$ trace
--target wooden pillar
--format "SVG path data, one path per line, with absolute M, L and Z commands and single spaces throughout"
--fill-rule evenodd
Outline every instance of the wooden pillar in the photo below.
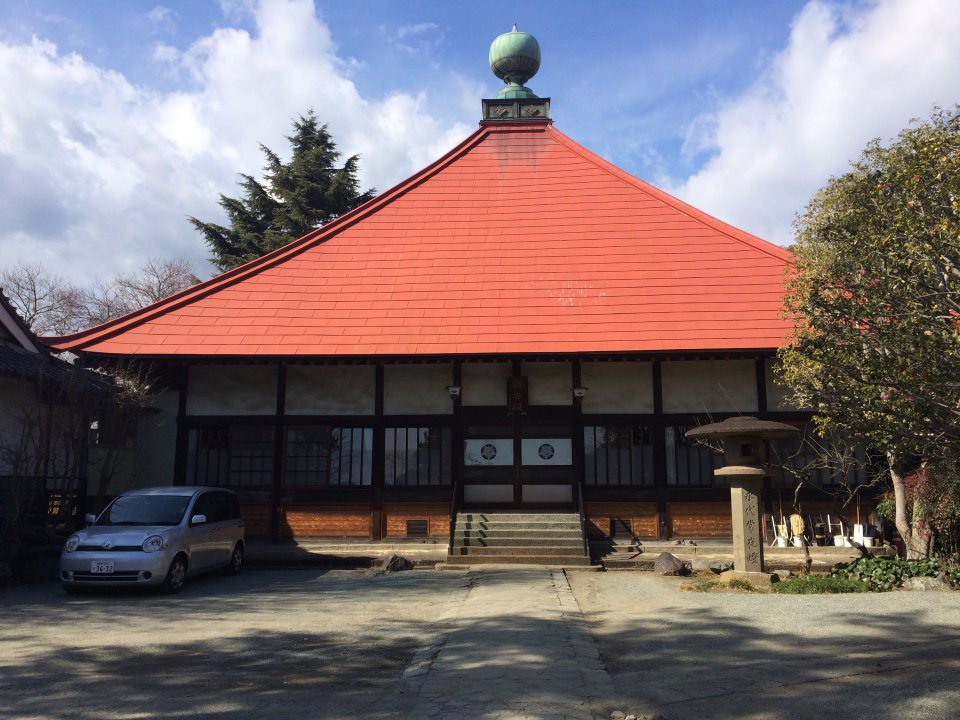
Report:
M 756 390 L 758 406 L 757 410 L 760 416 L 765 415 L 768 411 L 767 385 L 766 382 L 766 358 L 761 355 L 755 359 L 756 375 Z
M 376 420 L 374 425 L 371 505 L 371 536 L 373 540 L 381 540 L 383 536 L 382 497 L 385 480 L 385 437 L 384 414 L 384 366 L 382 362 L 377 362 L 375 366 L 375 416 Z
M 765 417 L 768 411 L 768 405 L 766 375 L 766 358 L 761 354 L 755 358 L 756 389 L 758 417 Z M 760 489 L 761 527 L 761 536 L 769 518 L 773 516 L 772 489 L 770 478 L 765 478 Z
M 655 358 L 652 365 L 653 387 L 654 420 L 652 429 L 653 435 L 653 445 L 654 477 L 657 507 L 658 523 L 658 539 L 663 540 L 669 539 L 670 535 L 669 511 L 667 499 L 665 434 L 666 428 L 663 417 L 664 412 L 661 362 L 660 358 Z
M 463 392 L 462 379 L 462 360 L 456 359 L 453 363 L 453 385 L 461 387 L 461 391 L 453 400 L 453 425 L 451 434 L 452 452 L 451 470 L 454 475 L 451 479 L 455 494 L 451 497 L 451 514 L 454 509 L 461 508 L 463 503 L 463 459 L 464 455 L 463 444 L 463 409 L 462 396 Z
M 270 506 L 269 536 L 270 542 L 275 544 L 280 541 L 283 522 L 283 507 L 282 503 L 283 483 L 283 470 L 285 447 L 284 417 L 285 411 L 286 377 L 286 365 L 281 363 L 277 367 L 276 404 L 274 421 L 272 483 Z
M 584 482 L 584 428 L 582 406 L 583 399 L 579 397 L 573 397 L 573 420 L 572 435 L 573 487 L 574 499 L 583 498 Z M 582 367 L 580 358 L 574 358 L 571 363 L 572 371 L 571 388 L 577 388 L 582 386 Z M 578 507 L 578 511 L 586 514 L 586 507 Z
M 177 369 L 176 380 L 178 392 L 177 428 L 174 467 L 174 476 L 171 481 L 173 485 L 186 485 L 186 475 L 187 457 L 189 442 L 189 429 L 186 424 L 188 383 L 189 368 L 186 366 Z

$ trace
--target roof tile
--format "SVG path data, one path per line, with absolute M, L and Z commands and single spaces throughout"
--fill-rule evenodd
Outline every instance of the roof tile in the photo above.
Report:
M 546 124 L 484 126 L 447 155 L 407 181 L 334 222 L 273 253 L 128 316 L 70 337 L 47 340 L 53 348 L 113 354 L 185 355 L 385 355 L 760 349 L 780 346 L 791 327 L 780 315 L 784 277 L 792 259 L 789 253 L 721 222 L 614 167 Z

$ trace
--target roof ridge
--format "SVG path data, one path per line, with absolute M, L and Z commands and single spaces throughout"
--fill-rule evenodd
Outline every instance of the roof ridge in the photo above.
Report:
M 625 183 L 657 199 L 693 219 L 703 223 L 739 242 L 779 260 L 785 260 L 792 265 L 793 255 L 789 250 L 744 231 L 694 207 L 657 187 L 627 172 L 581 145 L 552 125 L 547 128 L 547 133 L 555 135 L 555 139 L 574 153 Z
M 26 343 L 31 344 L 33 352 L 49 351 L 46 346 L 33 331 L 26 322 L 0 287 L 0 308 L 3 312 L 0 318 L 0 323 L 7 327 L 16 340 L 26 349 Z M 18 338 L 18 332 L 24 336 Z M 9 323 L 5 320 L 9 319 Z
M 50 336 L 38 339 L 43 345 L 57 350 L 76 349 L 106 339 L 119 332 L 152 319 L 156 314 L 181 307 L 274 266 L 328 239 L 383 206 L 400 197 L 445 167 L 497 129 L 487 125 L 480 127 L 453 148 L 425 167 L 377 196 L 332 221 L 277 249 L 144 307 L 84 330 L 64 336 Z

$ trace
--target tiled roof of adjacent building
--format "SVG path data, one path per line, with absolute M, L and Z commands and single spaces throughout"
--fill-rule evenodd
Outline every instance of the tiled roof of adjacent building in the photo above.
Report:
M 781 317 L 783 284 L 791 253 L 721 222 L 621 170 L 575 143 L 547 122 L 487 122 L 453 150 L 421 172 L 350 213 L 287 246 L 144 309 L 76 335 L 46 340 L 54 349 L 113 354 L 159 356 L 372 356 L 747 350 L 771 349 L 783 344 L 791 325 Z

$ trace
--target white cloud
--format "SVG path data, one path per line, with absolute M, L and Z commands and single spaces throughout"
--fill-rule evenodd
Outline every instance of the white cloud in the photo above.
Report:
M 783 244 L 792 241 L 791 220 L 830 176 L 843 173 L 872 137 L 891 138 L 913 118 L 928 116 L 933 104 L 950 105 L 960 100 L 960 13 L 954 0 L 893 0 L 871 4 L 858 12 L 819 2 L 810 2 L 794 21 L 788 45 L 750 89 L 692 125 L 687 141 L 688 150 L 713 153 L 700 171 L 671 187 L 673 192 L 699 208 L 769 240 Z
M 190 78 L 189 89 L 167 92 L 134 85 L 120 73 L 104 69 L 75 54 L 62 54 L 54 45 L 39 39 L 21 45 L 0 43 L 0 188 L 0 267 L 19 259 L 44 262 L 52 269 L 82 282 L 132 269 L 151 256 L 186 256 L 201 266 L 208 253 L 199 236 L 184 220 L 188 214 L 212 221 L 223 217 L 215 202 L 220 192 L 235 196 L 237 172 L 258 173 L 263 164 L 258 141 L 285 154 L 291 118 L 311 107 L 327 123 L 344 154 L 362 153 L 362 183 L 384 189 L 433 160 L 471 131 L 467 123 L 442 123 L 429 115 L 427 93 L 395 93 L 383 98 L 364 98 L 347 75 L 349 63 L 340 59 L 327 27 L 317 18 L 310 0 L 256 4 L 229 3 L 231 15 L 252 8 L 255 31 L 221 27 L 181 52 L 168 45 L 157 46 L 153 60 Z
M 175 14 L 170 8 L 160 5 L 155 5 L 146 15 L 147 19 L 158 29 L 167 29 L 172 28 Z

